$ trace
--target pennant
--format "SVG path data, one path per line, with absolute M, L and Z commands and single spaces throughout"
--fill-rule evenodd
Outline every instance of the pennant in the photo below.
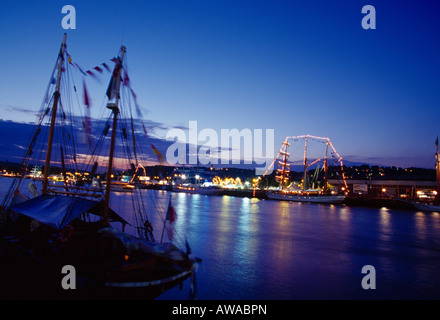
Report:
M 133 98 L 135 105 L 138 118 L 141 119 L 143 118 L 142 112 L 140 107 L 137 101 L 137 96 L 134 91 L 130 87 L 130 91 L 133 97 Z M 148 135 L 147 130 L 143 122 L 142 121 L 142 126 L 145 137 L 149 136 Z
M 163 161 L 163 156 L 153 144 L 151 144 L 151 145 L 153 149 L 154 154 L 158 157 L 159 162 L 162 163 Z
M 90 103 L 87 90 L 86 85 L 84 80 L 83 79 L 83 83 L 84 99 L 84 104 L 88 107 L 90 107 Z
M 131 93 L 136 103 L 137 97 L 137 96 L 131 88 L 130 89 Z
M 115 67 L 111 78 L 109 84 L 106 94 L 110 101 L 111 100 L 116 96 L 116 85 L 117 81 L 116 81 L 119 74 L 120 68 L 120 64 L 117 64 Z M 115 63 L 119 62 L 118 61 L 117 59 Z
M 166 225 L 166 222 L 169 221 L 168 233 L 168 237 L 171 241 L 173 238 L 173 229 L 171 225 L 175 221 L 177 217 L 176 212 L 173 207 L 171 203 L 171 197 L 170 197 L 167 211 L 163 226 L 161 240 L 161 244 L 162 242 Z
M 96 78 L 96 74 L 95 74 L 90 70 L 84 71 L 77 63 L 73 62 L 73 61 L 70 55 L 66 52 L 67 57 L 69 64 L 70 64 L 78 68 L 79 71 L 84 75 L 89 75 Z M 103 69 L 99 66 L 97 66 L 92 69 L 94 70 L 101 74 L 103 71 Z M 110 72 L 111 70 L 107 64 L 106 63 L 102 63 L 101 66 L 103 66 L 106 70 Z M 114 61 L 116 63 L 119 61 L 115 58 L 113 58 L 112 61 Z
M 102 73 L 103 72 L 101 68 L 98 66 L 97 66 L 93 69 L 99 72 L 100 73 Z
M 124 86 L 129 86 L 129 78 L 127 72 L 124 72 L 123 83 Z
M 90 116 L 90 107 L 91 105 L 86 86 L 84 79 L 83 80 L 84 101 L 84 103 L 86 106 L 86 114 L 84 120 L 85 137 L 90 148 L 92 151 L 93 145 L 92 132 L 92 128 Z
M 130 90 L 134 100 L 137 114 L 139 118 L 142 118 L 142 114 L 141 109 L 138 103 L 137 102 L 137 97 L 133 90 L 130 87 Z
M 73 65 L 71 56 L 66 52 L 66 56 L 67 54 L 69 64 Z

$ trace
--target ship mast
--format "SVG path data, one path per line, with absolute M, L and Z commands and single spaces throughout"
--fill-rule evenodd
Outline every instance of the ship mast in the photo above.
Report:
M 277 170 L 275 178 L 280 181 L 281 189 L 282 190 L 283 190 L 289 179 L 290 168 L 290 164 L 288 163 L 287 163 L 289 156 L 289 152 L 288 154 L 287 149 L 290 145 L 288 142 L 288 137 L 287 137 L 282 146 L 279 152 L 277 157 L 282 155 L 282 159 L 278 159 L 278 163 L 281 168 Z
M 435 197 L 435 201 L 437 205 L 440 201 L 440 161 L 438 143 L 438 138 L 437 136 L 436 143 L 436 156 L 435 154 L 436 160 L 436 173 L 437 189 L 437 193 Z
M 60 95 L 60 88 L 62 69 L 63 64 L 64 60 L 64 54 L 66 46 L 66 38 L 67 36 L 65 32 L 59 54 L 58 68 L 58 72 L 56 82 L 56 86 L 54 96 L 54 100 L 52 110 L 50 127 L 47 148 L 43 178 L 43 183 L 42 194 L 47 194 L 48 181 L 49 167 L 50 165 L 52 148 L 54 133 L 56 117 L 58 103 Z
M 308 186 L 306 185 L 307 183 L 307 167 L 308 169 L 307 162 L 307 149 L 308 137 L 306 134 L 305 138 L 305 142 L 304 157 L 303 163 L 304 165 L 303 185 L 303 190 L 306 190 Z
M 110 86 L 112 86 L 112 81 L 115 81 L 114 88 L 110 88 L 110 90 L 115 90 L 114 94 L 115 96 L 115 102 L 108 102 L 107 108 L 113 111 L 113 118 L 112 131 L 110 145 L 109 157 L 107 170 L 106 183 L 106 188 L 104 201 L 103 222 L 104 226 L 108 226 L 110 192 L 111 182 L 111 175 L 113 167 L 113 161 L 115 141 L 116 133 L 117 121 L 117 117 L 119 113 L 119 108 L 120 92 L 121 74 L 123 62 L 124 55 L 126 51 L 125 46 L 121 46 L 121 52 L 120 57 L 117 62 L 113 73 L 113 77 L 111 81 Z
M 327 186 L 327 182 L 328 164 L 328 150 L 329 144 L 330 142 L 328 138 L 327 139 L 326 144 L 326 148 L 324 164 L 324 170 L 323 193 L 326 194 L 327 194 L 328 189 Z

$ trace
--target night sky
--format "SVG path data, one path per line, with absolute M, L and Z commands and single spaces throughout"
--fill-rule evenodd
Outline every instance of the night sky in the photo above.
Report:
M 127 46 L 127 62 L 132 86 L 142 107 L 145 120 L 157 124 L 157 130 L 150 131 L 155 138 L 164 138 L 168 129 L 188 126 L 189 121 L 197 121 L 199 130 L 210 127 L 220 133 L 220 129 L 275 129 L 275 151 L 286 137 L 306 134 L 329 137 L 339 154 L 347 161 L 406 167 L 414 166 L 430 168 L 434 166 L 435 139 L 440 132 L 440 82 L 439 3 L 424 1 L 355 1 L 351 0 L 329 1 L 200 1 L 185 0 L 167 1 L 2 1 L 0 13 L 0 41 L 2 48 L 0 63 L 0 119 L 11 122 L 33 122 L 42 100 L 58 53 L 63 33 L 67 32 L 68 53 L 85 68 L 91 68 L 116 56 L 121 45 Z M 91 85 L 89 91 L 92 101 L 92 116 L 97 116 L 108 80 Z M 63 5 L 69 4 L 76 8 L 76 30 L 66 30 L 61 27 Z M 364 16 L 361 12 L 363 5 L 373 5 L 376 10 L 376 30 L 364 30 L 360 24 Z M 2 154 L 20 149 L 4 148 Z M 1 131 L 7 131 L 3 120 Z

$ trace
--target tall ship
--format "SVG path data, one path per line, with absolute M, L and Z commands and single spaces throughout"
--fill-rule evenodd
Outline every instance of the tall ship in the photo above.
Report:
M 438 136 L 435 142 L 436 151 L 435 156 L 436 165 L 435 163 L 436 173 L 436 177 L 437 187 L 433 201 L 428 202 L 424 202 L 416 201 L 410 203 L 418 210 L 428 212 L 439 212 L 440 214 L 440 162 L 438 140 Z
M 343 202 L 346 198 L 345 194 L 338 194 L 330 189 L 327 182 L 328 162 L 329 148 L 331 152 L 331 156 L 335 161 L 335 163 L 340 163 L 343 170 L 342 157 L 336 151 L 329 138 L 318 137 L 310 135 L 302 135 L 300 136 L 288 136 L 283 143 L 276 157 L 264 175 L 277 164 L 278 166 L 275 177 L 280 186 L 278 190 L 267 190 L 266 195 L 268 199 L 298 202 L 321 203 L 335 204 Z M 303 177 L 302 182 L 298 185 L 291 183 L 289 185 L 290 165 L 289 159 L 290 155 L 288 151 L 291 140 L 297 141 L 304 140 Z M 326 145 L 324 159 L 319 157 L 310 162 L 308 159 L 308 144 L 310 140 L 317 141 Z M 321 187 L 317 187 L 318 183 L 317 178 L 319 174 L 319 165 L 316 169 L 312 179 L 310 180 L 307 174 L 310 167 L 320 162 L 323 159 L 323 179 L 321 182 Z M 345 184 L 345 177 L 342 169 L 342 178 Z
M 194 256 L 187 242 L 182 250 L 173 241 L 163 242 L 163 236 L 166 224 L 169 228 L 176 215 L 170 198 L 167 208 L 161 212 L 163 223 L 162 235 L 158 241 L 142 195 L 135 190 L 131 193 L 126 215 L 122 215 L 113 210 L 111 203 L 116 160 L 120 161 L 121 153 L 116 154 L 116 148 L 122 146 L 127 163 L 131 163 L 134 168 L 141 155 L 135 137 L 131 106 L 138 108 L 135 94 L 131 88 L 124 58 L 126 51 L 125 46 L 121 46 L 118 56 L 110 60 L 114 63 L 113 69 L 104 63 L 90 70 L 84 70 L 67 51 L 65 33 L 34 132 L 22 161 L 22 175 L 13 181 L 1 205 L 0 220 L 1 243 L 10 245 L 11 252 L 20 251 L 57 279 L 65 266 L 73 266 L 76 272 L 76 290 L 94 299 L 107 298 L 120 298 L 154 299 L 170 288 L 181 285 L 185 279 L 191 278 L 191 295 L 195 294 L 195 272 L 199 259 Z M 90 103 L 84 79 L 94 73 L 104 74 L 106 68 L 111 77 L 104 99 L 106 108 L 101 111 L 103 128 L 101 135 L 93 133 L 90 115 Z M 26 170 L 37 155 L 41 155 L 43 163 L 41 190 L 31 180 L 32 193 L 29 197 L 23 192 Z M 78 70 L 83 78 L 83 97 L 82 114 L 75 117 L 69 103 L 76 100 L 66 95 L 78 93 L 76 85 L 71 86 L 72 74 Z M 50 180 L 50 171 L 60 170 L 65 182 L 56 184 Z M 79 132 L 84 136 L 90 152 L 86 157 L 79 147 Z M 68 164 L 74 168 L 74 179 L 68 179 Z M 34 272 L 32 266 L 17 266 L 17 270 L 27 269 L 28 273 Z M 21 274 L 8 275 L 12 280 Z M 38 143 L 41 139 L 45 142 L 41 148 Z M 99 167 L 106 171 L 99 175 Z M 125 232 L 130 227 L 133 232 Z M 34 279 L 41 275 L 35 274 Z

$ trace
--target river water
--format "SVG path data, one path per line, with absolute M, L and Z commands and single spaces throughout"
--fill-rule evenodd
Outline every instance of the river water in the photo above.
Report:
M 227 196 L 211 196 L 151 190 L 142 190 L 142 198 L 150 208 L 149 216 L 153 223 L 156 239 L 160 239 L 163 223 L 158 214 L 164 216 L 170 196 L 177 215 L 172 236 L 173 241 L 183 248 L 186 240 L 195 255 L 202 259 L 196 274 L 197 284 L 197 300 L 277 300 L 304 299 L 440 299 L 440 213 L 428 213 L 334 205 L 312 204 Z M 126 193 L 116 193 L 111 201 L 112 207 L 129 221 L 134 222 L 128 210 L 130 195 Z M 177 287 L 164 293 L 158 300 L 188 299 L 190 283 L 188 278 L 181 290 Z M 364 277 L 369 278 L 368 284 L 375 283 L 375 289 L 363 289 L 362 282 Z M 0 197 L 6 190 L 5 184 L 9 179 L 1 178 L 0 183 Z M 367 265 L 372 266 L 375 272 L 362 273 L 362 268 Z

